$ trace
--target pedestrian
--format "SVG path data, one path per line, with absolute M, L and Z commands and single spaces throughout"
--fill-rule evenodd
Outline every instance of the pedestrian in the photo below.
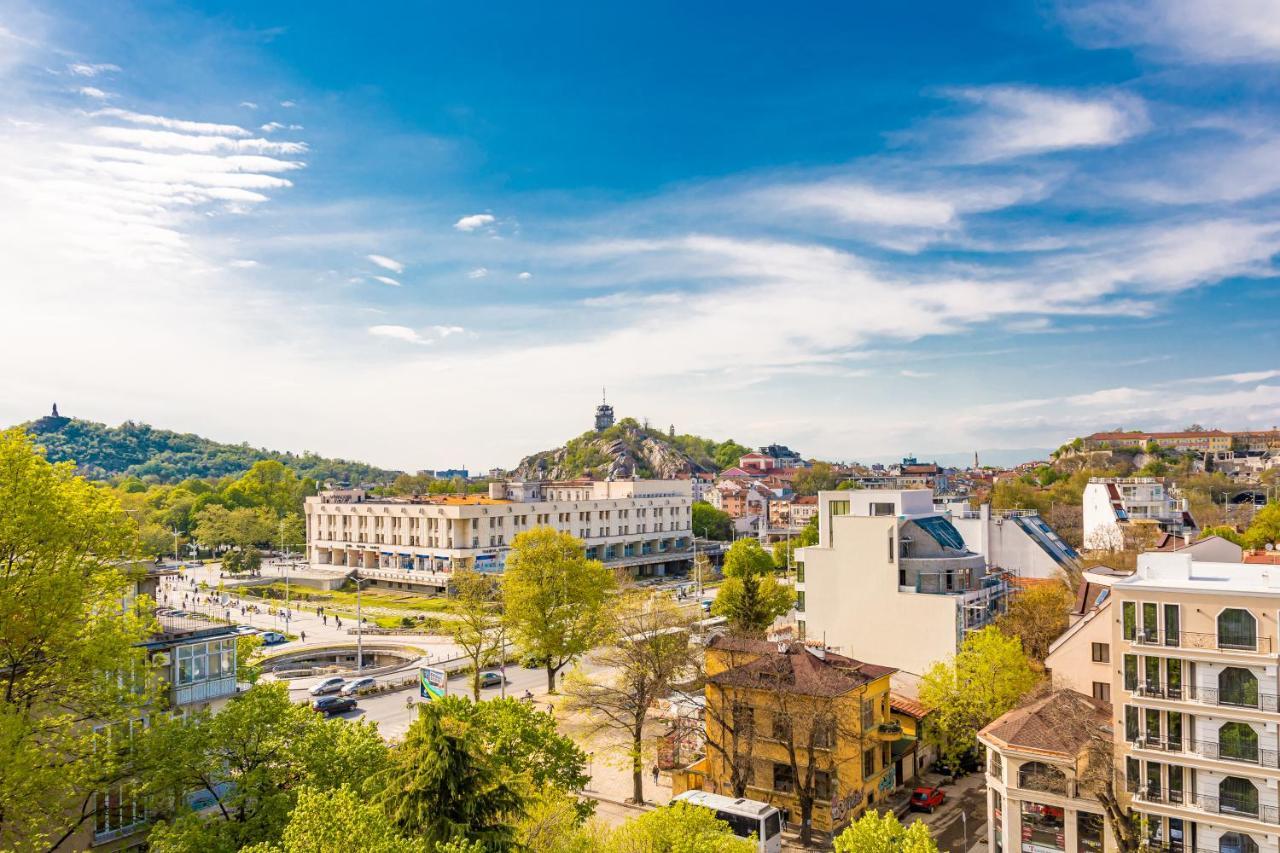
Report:
M 306 635 L 305 631 L 301 631 L 300 634 L 300 638 L 301 642 L 305 643 L 306 641 Z M 655 772 L 656 774 L 656 770 L 655 768 Z
M 554 716 L 555 710 L 553 704 L 549 702 L 547 705 L 547 713 L 552 716 Z
M 652 774 L 653 782 L 656 786 L 659 781 L 659 769 L 656 763 L 652 766 Z

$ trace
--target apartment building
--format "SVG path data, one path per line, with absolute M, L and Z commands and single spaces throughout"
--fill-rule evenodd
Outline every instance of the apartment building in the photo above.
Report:
M 1075 603 L 1069 618 L 1069 627 L 1050 645 L 1045 664 L 1055 688 L 1072 690 L 1106 702 L 1111 702 L 1113 664 L 1112 660 L 1111 585 L 1129 574 L 1104 567 L 1094 567 L 1083 572 Z
M 502 571 L 511 543 L 518 533 L 546 526 L 583 539 L 588 557 L 639 576 L 661 575 L 686 569 L 692 558 L 691 508 L 692 493 L 690 480 L 580 480 L 568 481 L 517 481 L 490 484 L 489 495 L 450 495 L 383 498 L 358 490 L 324 492 L 306 500 L 307 556 L 312 569 L 346 572 L 356 569 L 373 584 L 401 588 L 444 588 L 453 570 Z
M 1185 552 L 1141 554 L 1135 574 L 1111 585 L 1113 688 L 1117 760 L 1134 808 L 1145 820 L 1152 843 L 1174 851 L 1218 851 L 1222 853 L 1277 853 L 1280 849 L 1280 706 L 1280 659 L 1277 646 L 1277 618 L 1280 614 L 1280 571 L 1269 565 L 1198 562 Z
M 913 676 L 923 674 L 932 663 L 953 656 L 967 632 L 987 625 L 1003 611 L 1010 586 L 1004 574 L 988 574 L 986 557 L 970 549 L 948 515 L 934 510 L 931 490 L 891 490 L 824 491 L 818 495 L 819 543 L 796 551 L 802 565 L 797 576 L 797 626 L 802 636 L 821 641 L 842 653 L 875 659 Z
M 1071 690 L 1058 690 L 1025 706 L 1011 710 L 984 728 L 977 737 L 987 751 L 988 848 L 996 853 L 1055 853 L 1062 850 L 1095 853 L 1115 849 L 1100 801 L 1083 791 L 1078 778 L 1087 761 L 1087 749 L 1091 735 L 1089 727 L 1104 737 L 1111 724 L 1111 705 Z
M 994 511 L 988 503 L 975 509 L 963 498 L 942 505 L 938 510 L 948 512 L 951 521 L 971 549 L 985 556 L 989 566 L 999 568 L 1020 578 L 1041 579 L 1061 578 L 1064 572 L 1079 570 L 1079 554 L 1053 530 L 1035 510 L 1012 509 Z
M 1196 525 L 1188 510 L 1186 501 L 1175 496 L 1158 477 L 1129 477 L 1125 478 L 1091 478 L 1084 491 L 1082 512 L 1084 548 L 1091 550 L 1120 550 L 1153 542 L 1160 533 L 1184 535 L 1194 532 Z
M 1190 452 L 1209 452 L 1228 451 L 1232 449 L 1233 434 L 1214 429 L 1177 432 L 1103 432 L 1095 433 L 1084 438 L 1085 447 L 1092 450 L 1111 449 L 1142 449 L 1151 443 L 1163 449 Z

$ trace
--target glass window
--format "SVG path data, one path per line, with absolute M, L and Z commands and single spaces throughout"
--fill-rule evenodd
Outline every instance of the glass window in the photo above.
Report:
M 1224 648 L 1232 648 L 1252 650 L 1257 648 L 1257 641 L 1256 620 L 1248 610 L 1231 608 L 1223 611 L 1218 617 L 1218 646 Z
M 1144 660 L 1144 675 L 1145 687 L 1150 693 L 1159 695 L 1160 689 L 1160 659 L 1155 657 L 1146 657 Z
M 1228 722 L 1219 727 L 1219 753 L 1222 758 L 1253 762 L 1258 761 L 1258 735 L 1255 729 L 1247 723 L 1239 722 Z
M 1182 694 L 1182 661 L 1178 659 L 1169 659 L 1165 661 L 1166 677 L 1166 687 L 1167 695 L 1171 698 L 1181 698 Z
M 1138 759 L 1131 757 L 1126 757 L 1126 789 L 1131 792 L 1137 791 L 1140 781 L 1140 763 Z
M 1106 682 L 1095 682 L 1092 682 L 1092 692 L 1093 698 L 1106 702 L 1110 702 L 1110 684 Z
M 1167 772 L 1168 780 L 1169 802 L 1177 804 L 1183 802 L 1184 782 L 1184 768 L 1177 765 L 1169 765 Z
M 1251 816 L 1258 816 L 1258 793 L 1257 789 L 1250 780 L 1238 777 L 1226 777 L 1219 783 L 1219 804 L 1221 812 L 1229 814 L 1233 813 Z
M 1161 739 L 1160 735 L 1161 731 L 1160 726 L 1160 712 L 1155 709 L 1145 709 L 1145 737 L 1148 742 L 1158 744 Z
M 1124 710 L 1125 728 L 1125 737 L 1127 741 L 1131 743 L 1137 741 L 1139 737 L 1139 728 L 1138 709 L 1133 706 L 1125 706 Z
M 1219 684 L 1218 700 L 1221 704 L 1242 707 L 1258 707 L 1259 694 L 1258 687 L 1258 680 L 1255 674 L 1247 669 L 1239 667 L 1226 667 L 1219 674 L 1218 680 Z
M 875 772 L 875 764 L 876 750 L 873 748 L 865 751 L 863 757 L 863 776 L 864 780 L 874 776 Z
M 1147 792 L 1149 797 L 1156 801 L 1160 801 L 1162 793 L 1162 771 L 1163 765 L 1156 762 L 1147 762 L 1146 786 Z
M 1024 847 L 1028 844 L 1034 845 L 1042 849 L 1057 850 L 1065 850 L 1064 812 L 1061 808 L 1023 800 L 1021 804 L 1022 832 L 1022 839 Z
M 775 791 L 782 792 L 793 792 L 795 785 L 795 779 L 790 764 L 773 763 L 773 771 L 772 786 Z
M 1142 636 L 1145 642 L 1155 642 L 1158 637 L 1158 624 L 1157 620 L 1158 608 L 1156 603 L 1152 602 L 1144 602 L 1142 606 L 1142 615 L 1143 619 L 1142 630 Z
M 1246 834 L 1235 832 L 1227 832 L 1220 837 L 1219 848 L 1220 853 L 1259 853 L 1259 846 L 1253 838 Z
M 1109 661 L 1109 644 L 1105 643 L 1095 642 L 1092 645 L 1092 661 L 1105 663 Z
M 1180 606 L 1175 604 L 1165 604 L 1164 609 L 1164 641 L 1166 646 L 1180 646 Z
M 1081 811 L 1077 813 L 1077 838 L 1080 851 L 1096 851 L 1100 853 L 1104 850 L 1104 820 L 1102 816 Z
M 1131 692 L 1137 690 L 1138 674 L 1138 660 L 1136 655 L 1126 654 L 1123 661 L 1124 683 L 1125 689 Z
M 1018 774 L 1019 780 L 1018 786 L 1022 789 L 1062 794 L 1066 793 L 1066 776 L 1061 770 L 1042 762 L 1032 761 L 1023 763 L 1019 768 Z
M 1182 747 L 1182 715 L 1178 712 L 1168 712 L 1166 722 L 1166 733 L 1167 748 L 1172 751 L 1180 751 Z
M 1122 605 L 1122 618 L 1123 638 L 1126 640 L 1134 640 L 1136 637 L 1136 604 L 1133 602 L 1124 602 Z

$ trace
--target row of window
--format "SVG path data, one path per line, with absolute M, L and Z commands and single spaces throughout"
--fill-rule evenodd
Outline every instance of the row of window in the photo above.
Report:
M 180 646 L 176 649 L 177 667 L 177 685 L 185 685 L 218 679 L 227 676 L 234 676 L 236 663 L 235 655 L 237 642 L 233 639 L 220 639 Z
M 1170 646 L 1195 645 L 1199 639 L 1182 631 L 1181 605 L 1144 602 L 1127 601 L 1122 603 L 1122 635 L 1125 640 Z M 1226 608 L 1216 616 L 1217 647 L 1223 649 L 1256 650 L 1258 646 L 1257 620 L 1250 611 L 1240 608 Z

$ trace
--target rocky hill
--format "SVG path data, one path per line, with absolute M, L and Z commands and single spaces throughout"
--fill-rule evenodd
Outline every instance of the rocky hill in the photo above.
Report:
M 590 431 L 570 440 L 562 447 L 533 454 L 521 460 L 514 472 L 515 477 L 530 479 L 569 479 L 585 476 L 600 478 L 670 478 L 695 472 L 713 472 L 732 465 L 748 449 L 731 440 L 721 442 L 690 435 L 673 435 L 644 427 L 633 419 L 625 418 L 601 432 Z
M 295 454 L 251 447 L 247 444 L 226 444 L 188 433 L 179 433 L 129 421 L 113 427 L 100 423 L 57 415 L 58 413 L 19 425 L 33 435 L 52 462 L 73 461 L 83 475 L 92 479 L 107 479 L 115 477 L 140 477 L 162 482 L 175 482 L 190 478 L 207 478 L 241 474 L 259 460 L 277 460 L 294 470 L 299 476 L 353 482 L 389 482 L 399 473 L 358 462 L 321 457 L 311 453 Z

